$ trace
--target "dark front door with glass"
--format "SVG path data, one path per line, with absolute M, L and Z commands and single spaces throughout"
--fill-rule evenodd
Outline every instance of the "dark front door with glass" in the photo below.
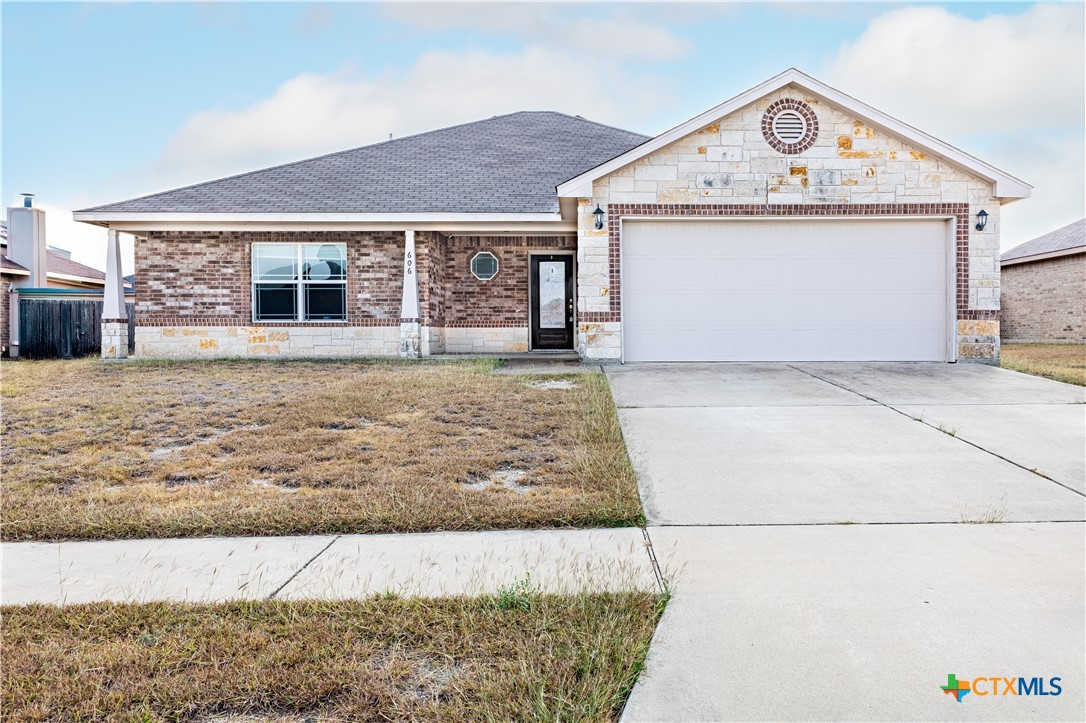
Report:
M 573 348 L 574 338 L 574 304 L 573 257 L 569 255 L 532 255 L 531 261 L 531 345 L 533 349 L 569 350 Z

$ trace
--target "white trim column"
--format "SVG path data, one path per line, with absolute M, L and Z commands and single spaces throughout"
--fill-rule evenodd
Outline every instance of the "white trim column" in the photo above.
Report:
M 409 228 L 405 233 L 405 245 L 403 275 L 403 286 L 400 317 L 401 340 L 400 347 L 400 356 L 404 358 L 417 359 L 420 355 L 420 345 L 421 335 L 417 272 L 417 261 L 415 249 L 415 231 Z
M 125 304 L 121 260 L 119 231 L 109 229 L 107 239 L 107 254 L 106 271 L 101 328 L 101 358 L 121 359 L 128 356 L 128 322 Z

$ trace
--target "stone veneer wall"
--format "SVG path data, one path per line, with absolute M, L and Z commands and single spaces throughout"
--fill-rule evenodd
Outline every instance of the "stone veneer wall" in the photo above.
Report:
M 154 232 L 136 243 L 136 355 L 144 357 L 246 356 L 395 356 L 399 355 L 403 249 L 403 232 Z M 416 249 L 422 332 L 421 354 L 528 351 L 528 286 L 529 252 L 576 248 L 575 237 L 451 236 L 430 232 L 417 232 Z M 347 243 L 347 272 L 348 316 L 346 322 L 256 324 L 251 317 L 250 245 L 256 242 Z M 470 275 L 470 258 L 485 249 L 499 257 L 499 274 L 485 283 Z
M 1001 329 L 1003 341 L 1086 342 L 1086 248 L 1083 253 L 1004 266 L 1001 271 L 1002 307 Z
M 592 198 L 578 200 L 578 273 L 579 345 L 586 358 L 617 359 L 621 354 L 621 327 L 618 216 L 643 214 L 796 216 L 809 215 L 895 215 L 905 213 L 955 215 L 958 238 L 958 357 L 993 362 L 999 358 L 999 204 L 992 196 L 992 184 L 931 157 L 797 90 L 786 88 L 771 94 L 595 182 Z M 784 155 L 768 144 L 761 128 L 764 111 L 782 98 L 805 101 L 817 116 L 820 133 L 809 148 L 795 155 Z M 598 203 L 608 214 L 608 225 L 597 232 L 592 214 Z M 972 220 L 982 208 L 990 214 L 986 231 L 975 232 Z

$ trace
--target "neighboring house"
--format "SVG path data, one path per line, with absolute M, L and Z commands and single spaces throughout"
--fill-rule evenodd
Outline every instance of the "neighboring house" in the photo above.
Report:
M 1086 342 L 1086 218 L 1019 245 L 1004 253 L 1001 258 L 1002 336 L 1005 341 Z
M 644 361 L 693 360 L 997 360 L 999 347 L 999 212 L 1002 204 L 1031 196 L 1030 185 L 793 69 L 653 138 L 555 112 L 515 113 L 76 212 L 75 219 L 111 229 L 136 234 L 136 355 L 148 357 L 209 356 L 416 355 L 576 350 L 584 359 Z
M 45 245 L 44 228 L 38 233 L 32 232 L 9 243 L 9 229 L 7 223 L 0 222 L 0 354 L 8 355 L 12 328 L 10 316 L 13 308 L 12 293 L 32 289 L 57 289 L 87 292 L 101 294 L 106 284 L 106 276 L 104 272 L 71 259 L 71 251 Z M 126 284 L 125 292 L 130 295 L 132 287 Z M 24 209 L 12 209 L 18 213 L 24 213 Z M 28 227 L 38 231 L 31 223 Z

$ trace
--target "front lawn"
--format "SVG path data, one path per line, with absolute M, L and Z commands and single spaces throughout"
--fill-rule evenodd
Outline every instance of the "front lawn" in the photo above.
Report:
M 539 378 L 493 375 L 489 363 L 253 361 L 103 363 L 95 360 L 5 362 L 2 367 L 4 492 L 1 503 L 4 540 L 460 530 L 560 526 L 611 526 L 636 524 L 642 517 L 636 486 L 604 375 Z
M 1002 367 L 1025 373 L 1044 377 L 1067 383 L 1086 386 L 1086 344 L 1042 344 L 1006 343 L 1001 346 L 1000 363 Z
M 36 606 L 3 608 L 2 637 L 4 653 L 2 707 L 6 721 L 114 720 L 302 723 L 308 721 L 418 720 L 479 721 L 541 720 L 596 721 L 615 720 L 639 672 L 665 599 L 649 592 L 545 597 L 515 589 L 500 596 L 433 600 L 377 598 L 362 601 L 304 602 L 263 601 L 208 605 L 166 603 L 137 605 L 106 603 L 62 607 Z

